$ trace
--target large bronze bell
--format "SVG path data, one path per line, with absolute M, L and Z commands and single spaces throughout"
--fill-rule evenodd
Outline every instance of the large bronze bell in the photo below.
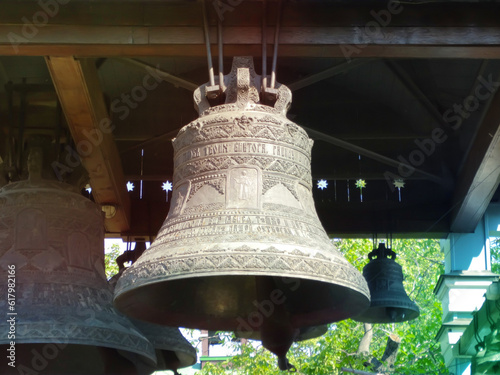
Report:
M 200 117 L 180 130 L 174 141 L 174 185 L 169 213 L 153 244 L 119 279 L 115 293 L 115 306 L 127 315 L 159 324 L 228 331 L 259 331 L 264 345 L 279 356 L 286 352 L 302 327 L 316 326 L 348 318 L 369 305 L 369 292 L 363 276 L 343 258 L 327 236 L 317 216 L 312 196 L 311 157 L 312 142 L 303 129 L 286 118 L 286 113 L 291 101 L 291 92 L 286 86 L 277 84 L 277 99 L 273 106 L 261 104 L 259 96 L 261 77 L 255 73 L 251 57 L 234 58 L 231 74 L 225 76 L 225 104 L 211 106 L 205 94 L 206 84 L 195 90 L 194 97 Z
M 367 281 L 370 290 L 371 298 L 371 302 L 370 307 L 361 314 L 353 318 L 353 320 L 370 323 L 387 323 L 408 321 L 419 317 L 419 308 L 408 296 L 405 291 L 403 284 L 403 275 L 402 268 L 399 264 L 395 262 L 396 254 L 391 249 L 387 249 L 384 243 L 380 243 L 378 248 L 372 251 L 368 256 L 370 260 L 363 270 L 363 275 Z
M 4 282 L 0 283 L 1 293 L 0 310 L 8 316 L 0 322 L 0 347 L 3 353 L 12 353 L 13 364 L 3 356 L 0 367 L 1 374 L 58 374 L 62 375 L 81 374 L 137 374 L 135 367 L 126 357 L 137 355 L 154 366 L 156 360 L 153 346 L 131 323 L 129 319 L 117 312 L 112 305 L 112 292 L 107 283 L 104 270 L 104 227 L 102 213 L 97 205 L 81 195 L 69 184 L 41 179 L 36 159 L 41 157 L 41 149 L 31 154 L 33 166 L 28 180 L 9 184 L 0 189 L 0 275 Z M 7 289 L 7 275 L 14 275 L 14 280 Z

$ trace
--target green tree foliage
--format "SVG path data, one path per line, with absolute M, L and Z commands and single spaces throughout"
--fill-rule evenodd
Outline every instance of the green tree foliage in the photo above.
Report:
M 496 238 L 491 241 L 490 253 L 491 251 L 491 266 L 492 272 L 499 274 L 500 274 L 500 238 Z
M 119 270 L 116 262 L 116 258 L 121 254 L 120 248 L 118 244 L 113 244 L 110 249 L 107 249 L 105 253 L 105 266 L 106 276 L 108 280 L 114 275 L 118 273 Z
M 438 240 L 395 240 L 391 247 L 397 254 L 396 261 L 402 266 L 405 277 L 404 285 L 409 297 L 417 303 L 420 309 L 420 317 L 412 321 L 396 324 L 373 324 L 373 337 L 370 348 L 371 356 L 381 359 L 386 345 L 388 335 L 394 333 L 402 339 L 394 369 L 391 373 L 398 374 L 448 374 L 435 336 L 441 325 L 441 304 L 434 296 L 433 289 L 439 277 L 444 272 L 443 259 Z M 363 324 L 352 320 L 348 319 L 330 325 L 327 333 L 321 337 L 294 344 L 290 350 L 288 357 L 297 369 L 298 374 L 313 374 L 317 375 L 344 374 L 341 367 L 369 371 L 363 364 L 369 358 L 363 358 L 356 354 L 360 341 L 364 334 Z M 277 369 L 275 357 L 261 346 L 248 344 L 241 347 L 241 354 L 222 364 L 209 364 L 200 372 L 203 375 L 244 374 L 265 375 L 284 374 Z M 348 261 L 360 270 L 368 263 L 367 255 L 373 248 L 372 241 L 347 239 L 334 242 Z

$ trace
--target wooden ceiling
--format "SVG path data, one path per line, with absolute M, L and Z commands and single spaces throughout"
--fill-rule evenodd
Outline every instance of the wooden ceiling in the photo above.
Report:
M 451 232 L 473 232 L 490 201 L 497 201 L 500 170 L 500 93 L 500 3 L 493 1 L 370 2 L 352 1 L 283 1 L 277 64 L 277 80 L 290 87 L 294 96 L 289 118 L 304 127 L 314 141 L 312 171 L 314 180 L 327 179 L 328 189 L 313 191 L 319 216 L 328 233 L 335 236 L 367 236 L 390 233 L 403 237 L 442 237 Z M 60 174 L 80 167 L 72 162 L 72 148 L 78 151 L 93 188 L 91 199 L 116 211 L 105 221 L 109 235 L 138 237 L 155 235 L 169 208 L 161 183 L 173 177 L 173 153 L 170 141 L 181 127 L 197 117 L 193 107 L 192 91 L 208 80 L 201 1 L 154 1 L 4 0 L 0 6 L 0 133 L 4 139 L 0 143 L 5 178 L 16 179 L 26 173 L 24 150 L 31 136 L 45 133 L 60 146 L 51 163 L 58 162 Z M 259 74 L 261 63 L 262 1 L 224 0 L 218 8 L 213 1 L 206 1 L 212 55 L 217 62 L 217 21 L 221 18 L 225 73 L 229 72 L 232 56 L 252 55 Z M 268 67 L 270 63 L 279 2 L 268 0 L 266 17 Z M 366 179 L 362 200 L 355 181 Z M 393 185 L 396 177 L 405 180 L 400 190 Z M 125 185 L 130 180 L 137 188 L 128 193 Z

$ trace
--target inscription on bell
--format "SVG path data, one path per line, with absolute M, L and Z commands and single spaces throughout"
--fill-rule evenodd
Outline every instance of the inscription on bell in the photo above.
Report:
M 175 165 L 176 167 L 188 161 L 210 156 L 237 154 L 239 155 L 244 154 L 266 155 L 289 160 L 308 167 L 310 163 L 310 159 L 309 156 L 300 151 L 288 146 L 278 145 L 271 145 L 260 142 L 241 142 L 235 141 L 233 142 L 227 142 L 197 147 L 193 147 L 181 154 L 175 161 Z
M 226 204 L 227 208 L 236 208 L 259 209 L 262 187 L 262 178 L 260 169 L 253 167 L 235 167 L 228 170 L 227 181 L 227 185 Z
M 226 215 L 222 213 L 216 216 L 206 217 L 173 223 L 167 228 L 162 229 L 160 235 L 164 238 L 170 240 L 178 240 L 184 238 L 200 238 L 204 236 L 240 234 L 284 234 L 292 236 L 295 238 L 319 238 L 321 234 L 319 230 L 312 224 L 288 217 L 280 217 L 276 215 L 266 215 L 258 214 L 254 215 L 239 211 L 241 212 Z

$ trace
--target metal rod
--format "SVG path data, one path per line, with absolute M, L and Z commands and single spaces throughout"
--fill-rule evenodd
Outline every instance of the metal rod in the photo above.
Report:
M 224 91 L 225 86 L 224 85 L 224 77 L 223 56 L 224 58 L 223 51 L 223 44 L 222 25 L 222 21 L 220 17 L 219 16 L 217 25 L 218 29 L 218 50 L 219 72 L 219 83 L 221 91 Z M 217 0 L 219 4 L 217 5 L 220 6 L 220 0 Z
M 262 39 L 261 43 L 262 45 L 262 83 L 261 81 L 262 86 L 261 91 L 263 91 L 267 86 L 267 1 L 263 0 L 262 7 L 262 29 L 261 33 Z
M 207 53 L 207 54 L 209 77 L 210 86 L 215 86 L 214 72 L 213 68 L 211 51 L 210 44 L 210 40 L 208 22 L 206 6 L 206 0 L 202 0 L 203 17 L 203 21 L 205 41 Z
M 26 116 L 27 101 L 26 96 L 26 92 L 24 88 L 21 92 L 20 109 L 19 117 L 18 140 L 17 165 L 16 165 L 18 173 L 21 173 L 22 169 L 22 156 L 24 140 L 24 132 Z M 27 85 L 26 84 L 26 78 L 23 78 L 23 86 Z
M 140 183 L 140 199 L 142 199 L 143 193 L 143 179 L 142 179 L 144 167 L 144 149 L 141 149 L 141 159 L 140 172 L 141 176 Z
M 62 126 L 62 116 L 63 116 L 61 104 L 59 100 L 57 100 L 57 116 L 58 116 L 55 134 L 55 160 L 58 161 L 60 160 L 60 149 L 61 149 L 60 145 Z
M 282 14 L 283 2 L 282 0 L 279 0 L 278 9 L 277 19 L 276 23 L 275 32 L 274 44 L 273 55 L 272 69 L 271 76 L 271 88 L 275 88 L 276 75 L 276 71 L 277 57 L 278 51 L 279 37 L 281 18 Z
M 15 157 L 14 155 L 15 151 L 14 134 L 14 127 L 13 104 L 13 92 L 11 89 L 11 83 L 9 82 L 6 86 L 6 90 L 8 97 L 8 108 L 9 113 L 8 117 L 9 121 L 8 134 L 8 165 L 10 172 L 14 166 L 14 161 Z

